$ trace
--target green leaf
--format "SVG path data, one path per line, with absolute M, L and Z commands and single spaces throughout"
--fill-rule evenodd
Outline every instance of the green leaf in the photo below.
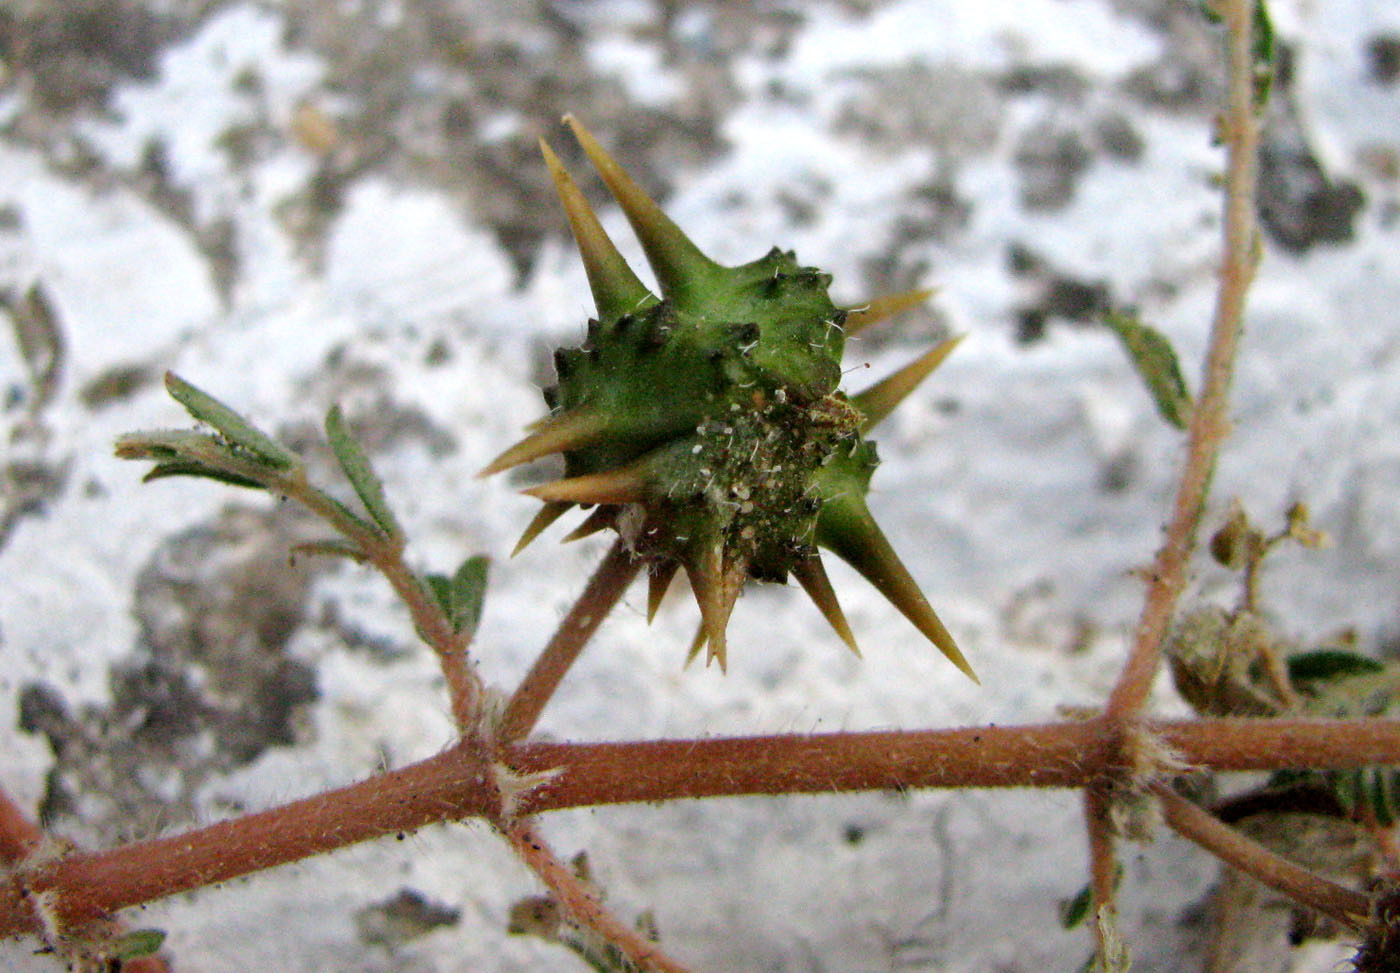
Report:
M 1327 775 L 1333 792 L 1348 817 L 1354 815 L 1358 806 L 1367 798 L 1363 768 L 1331 772 Z
M 159 951 L 166 937 L 165 931 L 153 928 L 132 931 L 121 936 L 112 942 L 106 950 L 108 959 L 123 961 L 132 960 L 153 955 Z
M 1261 111 L 1266 107 L 1275 77 L 1276 48 L 1274 31 L 1266 0 L 1257 0 L 1254 7 L 1252 36 L 1254 83 L 1254 104 L 1257 111 Z
M 0 291 L 0 306 L 9 312 L 20 354 L 29 373 L 33 389 L 31 408 L 41 408 L 51 399 L 57 388 L 65 356 L 65 344 L 58 316 L 45 286 L 36 280 L 28 289 L 22 298 L 17 298 L 7 291 Z
M 483 608 L 489 559 L 483 556 L 474 556 L 467 559 L 450 579 L 442 574 L 427 574 L 422 577 L 427 588 L 447 616 L 455 632 L 473 633 L 479 623 Z
M 166 373 L 165 380 L 167 390 L 194 418 L 212 426 L 229 442 L 246 450 L 273 467 L 285 469 L 298 465 L 300 461 L 296 455 L 256 428 L 247 420 L 226 405 L 172 373 Z
M 1380 661 L 1354 652 L 1336 649 L 1319 649 L 1289 656 L 1287 660 L 1288 676 L 1292 683 L 1324 682 L 1356 676 L 1377 674 L 1384 671 L 1385 667 Z
M 1147 386 L 1162 417 L 1178 429 L 1185 429 L 1193 406 L 1192 398 L 1182 376 L 1176 355 L 1169 342 L 1161 333 L 1137 320 L 1134 316 L 1121 312 L 1107 312 L 1102 319 L 1120 338 L 1136 370 Z
M 402 530 L 387 501 L 381 481 L 373 470 L 363 449 L 345 427 L 340 409 L 336 406 L 330 409 L 326 418 L 325 426 L 328 440 L 342 469 L 373 520 L 391 538 L 402 538 Z
M 314 556 L 341 557 L 360 563 L 365 563 L 367 559 L 363 551 L 351 542 L 333 539 L 327 539 L 300 543 L 291 547 L 289 552 L 293 557 L 304 554 Z
M 477 629 L 483 611 L 489 564 L 489 558 L 482 556 L 473 556 L 464 561 L 453 576 L 450 592 L 450 616 L 457 631 L 471 633 Z
M 217 444 L 217 440 L 203 433 L 189 430 L 158 430 L 125 434 L 117 438 L 114 448 L 115 455 L 120 459 L 162 461 L 181 458 L 193 447 Z
M 1093 895 L 1091 885 L 1085 884 L 1073 898 L 1062 901 L 1059 906 L 1059 917 L 1062 928 L 1069 930 L 1075 929 L 1085 921 L 1089 914 L 1092 904 Z
M 188 476 L 212 479 L 226 484 L 249 488 L 266 488 L 266 483 L 253 476 L 229 470 L 217 464 L 219 460 L 239 461 L 237 450 L 220 437 L 190 430 L 161 430 L 123 435 L 115 443 L 115 454 L 118 458 L 134 460 L 149 460 L 158 464 L 142 479 L 146 482 L 174 476 Z M 239 465 L 246 467 L 250 465 L 245 458 Z
M 451 580 L 445 575 L 437 573 L 429 573 L 422 576 L 423 583 L 442 611 L 450 620 L 452 616 L 451 603 L 451 593 L 452 587 Z
M 265 485 L 259 481 L 191 460 L 176 458 L 171 460 L 160 462 L 143 477 L 143 482 L 151 482 L 155 480 L 179 476 L 185 476 L 211 479 L 228 485 L 256 489 L 265 489 Z
M 1072 898 L 1059 902 L 1059 916 L 1062 927 L 1067 930 L 1073 929 L 1085 922 L 1090 916 L 1093 903 L 1092 884 L 1085 884 Z M 1113 888 L 1118 889 L 1124 871 L 1120 863 L 1115 870 Z
M 1397 785 L 1396 772 L 1388 767 L 1370 768 L 1368 800 L 1378 824 L 1385 828 L 1393 827 L 1397 819 Z

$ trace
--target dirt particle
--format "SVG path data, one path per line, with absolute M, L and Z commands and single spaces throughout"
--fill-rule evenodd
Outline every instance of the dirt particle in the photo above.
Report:
M 1014 242 L 1008 246 L 1007 262 L 1012 274 L 1028 282 L 1027 287 L 1031 296 L 1016 311 L 1016 332 L 1019 343 L 1028 344 L 1040 339 L 1051 322 L 1057 320 L 1078 324 L 1089 324 L 1111 305 L 1111 293 L 1106 281 L 1082 280 L 1056 270 L 1040 255 L 1024 244 Z
M 1096 141 L 1106 155 L 1123 162 L 1135 162 L 1140 159 L 1144 150 L 1144 140 L 1128 117 L 1120 113 L 1114 112 L 1103 115 L 1094 122 L 1094 133 Z
M 1013 158 L 1021 178 L 1021 201 L 1026 208 L 1035 211 L 1057 210 L 1073 201 L 1078 181 L 1092 163 L 1092 155 L 1079 134 L 1051 123 L 1041 123 L 1033 126 L 1022 134 Z
M 1290 137 L 1287 132 L 1276 132 L 1266 138 L 1260 148 L 1258 202 L 1260 220 L 1272 239 L 1287 250 L 1300 254 L 1319 244 L 1347 242 L 1353 238 L 1355 218 L 1364 206 L 1365 198 L 1360 188 L 1350 181 L 1331 178 L 1301 140 Z
M 105 0 L 78 0 L 61 4 L 31 3 L 0 8 L 0 58 L 9 73 L 30 78 L 28 87 L 44 110 L 61 112 L 102 107 L 115 84 L 125 78 L 147 79 L 153 77 L 158 52 L 187 29 L 189 23 L 182 17 L 158 11 L 160 7 L 131 0 L 116 3 Z
M 157 378 L 155 369 L 148 366 L 127 364 L 108 367 L 86 383 L 79 392 L 80 399 L 89 409 L 98 409 L 130 397 L 151 384 Z
M 360 941 L 368 945 L 392 946 L 401 944 L 424 935 L 438 928 L 458 924 L 461 916 L 460 910 L 431 900 L 421 892 L 405 887 L 389 898 L 361 909 L 354 918 Z
M 1381 85 L 1392 85 L 1400 80 L 1400 34 L 1375 35 L 1367 42 L 1366 53 L 1369 66 L 1369 74 L 1372 80 Z

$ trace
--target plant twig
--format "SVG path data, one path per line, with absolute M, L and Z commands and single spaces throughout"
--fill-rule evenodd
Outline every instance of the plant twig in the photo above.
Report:
M 16 877 L 23 874 L 25 859 L 39 848 L 45 833 L 25 815 L 4 791 L 0 789 L 0 862 L 16 867 Z M 158 954 L 127 959 L 121 968 L 130 973 L 169 973 L 169 964 Z M 126 923 L 102 919 L 94 924 L 96 934 L 112 937 L 119 936 L 126 931 Z
M 0 789 L 0 863 L 13 864 L 25 858 L 42 840 L 43 832 L 27 817 L 4 791 Z
M 166 380 L 173 393 L 199 419 L 215 424 L 225 436 L 235 437 L 242 448 L 234 449 L 223 439 L 195 433 L 170 432 L 136 433 L 118 439 L 116 455 L 129 459 L 152 459 L 158 463 L 152 475 L 173 469 L 181 473 L 207 476 L 264 489 L 273 495 L 299 503 L 334 527 L 348 543 L 325 546 L 377 569 L 407 607 L 418 635 L 437 653 L 446 680 L 454 718 L 464 734 L 477 725 L 484 698 L 484 687 L 472 667 L 467 652 L 473 632 L 459 629 L 403 559 L 405 542 L 400 528 L 383 501 L 381 488 L 356 445 L 343 437 L 338 411 L 333 410 L 327 428 L 344 468 L 364 501 L 372 519 L 365 520 L 309 482 L 304 464 L 297 456 L 252 426 L 225 405 L 171 374 Z
M 1109 783 L 1122 775 L 1115 738 L 1100 721 L 1051 725 L 595 744 L 529 743 L 506 749 L 500 757 L 520 776 L 556 771 L 549 781 L 518 797 L 517 808 L 523 815 L 580 806 L 753 794 L 827 793 L 919 787 L 1077 787 Z M 74 854 L 28 877 L 30 888 L 59 890 L 59 909 L 66 921 L 79 922 L 149 900 L 223 881 L 377 837 L 410 831 L 433 823 L 500 814 L 501 797 L 490 759 L 474 741 L 465 742 L 419 763 L 287 805 L 180 834 L 102 852 Z M 1378 720 L 1288 720 L 1256 719 L 1146 723 L 1144 729 L 1157 735 L 1193 766 L 1221 771 L 1300 767 L 1341 769 L 1376 764 L 1400 764 L 1400 723 Z M 0 937 L 38 930 L 18 884 L 0 882 Z
M 498 739 L 508 742 L 524 738 L 532 730 L 544 708 L 577 657 L 640 570 L 641 564 L 619 539 L 611 548 L 577 601 L 561 622 L 554 635 L 508 702 L 498 733 Z
M 1161 801 L 1167 823 L 1180 834 L 1198 844 L 1228 864 L 1296 901 L 1312 908 L 1353 929 L 1362 929 L 1370 913 L 1370 899 L 1364 894 L 1342 887 L 1278 855 L 1224 823 L 1162 784 L 1153 788 Z
M 436 653 L 445 678 L 454 718 L 459 730 L 465 731 L 476 724 L 484 698 L 484 686 L 471 666 L 467 650 L 473 633 L 456 631 L 441 607 L 424 588 L 420 580 L 403 559 L 404 543 L 401 538 L 380 533 L 351 518 L 327 496 L 307 484 L 304 478 L 287 475 L 269 483 L 269 488 L 300 503 L 333 525 L 359 548 L 367 562 L 385 578 L 409 611 L 411 619 L 418 634 Z
M 1106 924 L 1101 920 L 1105 910 L 1110 916 L 1116 909 L 1116 882 L 1117 864 L 1114 837 L 1111 820 L 1111 801 L 1109 789 L 1102 786 L 1086 786 L 1083 795 L 1090 861 L 1090 884 L 1092 892 L 1092 924 L 1098 957 L 1105 958 L 1110 955 L 1111 944 L 1105 941 Z
M 402 559 L 402 545 L 389 546 L 386 541 L 385 550 L 367 549 L 370 562 L 390 584 L 398 596 L 408 608 L 416 630 L 437 655 L 445 680 L 454 719 L 459 731 L 466 732 L 476 724 L 485 694 L 484 686 L 470 663 L 468 648 L 472 633 L 455 631 L 442 609 L 424 588 L 420 580 Z
M 385 835 L 408 832 L 432 823 L 497 813 L 500 798 L 485 761 L 475 748 L 462 744 L 419 763 L 279 807 L 210 825 L 190 832 L 100 852 L 74 854 L 27 875 L 23 884 L 15 880 L 0 886 L 0 937 L 39 931 L 23 892 L 58 891 L 57 913 L 65 924 L 79 925 L 131 905 L 213 884 Z
M 1252 46 L 1253 0 L 1225 0 L 1222 11 L 1227 33 L 1228 95 L 1222 125 L 1227 157 L 1224 247 L 1217 300 L 1201 392 L 1188 429 L 1187 455 L 1166 540 L 1155 559 L 1145 605 L 1136 630 L 1133 650 L 1106 705 L 1106 713 L 1114 719 L 1125 720 L 1138 712 L 1145 701 L 1158 668 L 1160 648 L 1182 588 L 1219 447 L 1228 432 L 1227 397 L 1242 328 L 1245 300 L 1258 258 L 1255 212 L 1256 162 L 1260 127 L 1254 111 L 1255 83 Z
M 1143 729 L 1159 737 L 1163 745 L 1175 751 L 1191 766 L 1221 771 L 1265 771 L 1285 769 L 1343 769 L 1400 763 L 1400 721 L 1375 718 L 1347 720 L 1226 718 L 1179 721 L 1146 722 Z
M 592 930 L 616 947 L 641 969 L 663 973 L 687 973 L 686 968 L 665 954 L 659 945 L 644 938 L 621 921 L 606 908 L 595 893 L 551 850 L 530 819 L 521 817 L 499 827 L 520 856 L 548 887 L 555 898 L 575 922 Z
M 1119 765 L 1121 749 L 1103 721 L 1043 725 L 873 732 L 593 744 L 525 743 L 510 750 L 508 759 L 515 772 L 526 774 L 557 768 L 555 777 L 520 800 L 522 814 L 567 807 L 746 794 L 788 794 L 931 787 L 1074 787 L 1112 783 L 1130 768 Z M 1142 726 L 1193 768 L 1222 771 L 1300 768 L 1333 769 L 1400 763 L 1400 722 L 1373 720 L 1194 720 L 1147 722 Z

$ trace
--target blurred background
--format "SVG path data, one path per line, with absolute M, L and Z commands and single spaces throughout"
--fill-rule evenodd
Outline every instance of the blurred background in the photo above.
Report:
M 866 658 L 853 659 L 798 591 L 753 588 L 735 609 L 728 674 L 681 666 L 697 619 L 679 597 L 647 628 L 640 587 L 607 624 L 546 713 L 540 730 L 556 738 L 597 739 L 1043 721 L 1102 700 L 1122 660 L 1180 463 L 1182 436 L 1161 421 L 1101 314 L 1130 309 L 1171 338 L 1194 388 L 1214 300 L 1223 155 L 1212 139 L 1222 79 L 1219 32 L 1186 0 L 857 0 L 809 3 L 145 0 L 5 0 L 0 7 L 0 704 L 8 792 L 60 834 L 91 848 L 176 830 L 314 792 L 433 754 L 453 739 L 441 677 L 381 582 L 347 565 L 287 560 L 287 547 L 321 530 L 294 511 L 208 483 L 150 484 L 110 454 L 120 432 L 184 423 L 159 381 L 172 368 L 330 467 L 318 440 L 321 416 L 338 401 L 367 445 L 410 532 L 413 563 L 445 571 L 473 552 L 494 558 L 477 658 L 488 682 L 514 686 L 602 554 L 604 537 L 557 547 L 558 529 L 513 560 L 506 557 L 537 503 L 518 494 L 540 471 L 478 481 L 473 475 L 541 414 L 553 347 L 580 344 L 592 303 L 536 143 L 549 139 L 639 269 L 639 250 L 558 118 L 578 115 L 705 251 L 737 264 L 779 245 L 832 274 L 839 303 L 930 285 L 934 300 L 850 344 L 847 387 L 860 390 L 951 332 L 969 336 L 923 391 L 882 427 L 871 506 L 979 673 L 980 689 L 953 670 L 851 571 L 831 571 Z M 1251 301 L 1227 445 L 1205 529 L 1220 525 L 1236 499 L 1269 531 L 1301 500 L 1333 545 L 1270 558 L 1262 600 L 1279 633 L 1302 647 L 1342 640 L 1380 656 L 1400 648 L 1400 437 L 1400 246 L 1400 7 L 1356 1 L 1273 3 L 1278 78 L 1267 109 L 1258 204 L 1265 256 Z M 588 848 L 593 873 L 623 917 L 652 911 L 664 945 L 701 970 L 1073 970 L 1090 952 L 1086 933 L 1061 931 L 1055 910 L 1086 878 L 1078 795 L 970 792 L 731 800 L 552 814 L 543 827 L 563 855 Z M 507 932 L 510 904 L 538 889 L 487 828 L 465 824 L 362 847 L 151 906 L 132 921 L 165 929 L 177 970 L 583 970 L 564 949 Z M 1221 938 L 1214 863 L 1168 836 L 1124 848 L 1124 930 L 1140 970 L 1190 969 Z M 1341 954 L 1327 943 L 1289 952 L 1287 912 L 1263 902 L 1234 923 L 1236 969 L 1329 970 Z M 1201 560 L 1188 599 L 1232 605 L 1238 579 Z M 0 955 L 17 969 L 58 968 L 13 942 Z M 1153 711 L 1187 712 L 1163 679 Z

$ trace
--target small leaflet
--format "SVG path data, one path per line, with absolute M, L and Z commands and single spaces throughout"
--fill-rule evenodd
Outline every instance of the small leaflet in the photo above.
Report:
M 382 482 L 374 471 L 363 449 L 346 428 L 339 406 L 333 406 L 326 417 L 325 427 L 328 440 L 342 469 L 373 520 L 385 534 L 392 538 L 402 538 L 402 530 L 387 501 Z
M 298 465 L 299 461 L 296 455 L 259 430 L 228 406 L 170 372 L 165 375 L 165 384 L 169 393 L 196 419 L 212 426 L 232 444 L 248 451 L 264 462 L 276 468 L 285 469 Z
M 1178 429 L 1185 429 L 1194 405 L 1180 370 L 1177 357 L 1169 342 L 1160 332 L 1140 322 L 1132 315 L 1120 312 L 1109 312 L 1104 315 L 1103 320 L 1120 338 L 1136 370 L 1146 385 L 1163 418 Z
M 457 631 L 474 632 L 478 625 L 482 614 L 486 589 L 489 560 L 486 556 L 473 556 L 464 561 L 452 579 L 451 592 L 451 616 Z
M 290 553 L 294 558 L 301 555 L 343 558 L 359 563 L 365 563 L 367 559 L 363 550 L 351 542 L 337 539 L 323 539 L 295 544 L 290 549 Z
M 111 943 L 106 950 L 108 958 L 123 962 L 153 955 L 159 951 L 166 937 L 166 931 L 151 928 L 132 931 L 121 936 Z
M 141 480 L 146 483 L 170 477 L 185 476 L 210 479 L 229 485 L 254 489 L 265 489 L 265 484 L 253 479 L 191 460 L 176 459 L 160 463 L 150 470 Z
M 464 561 L 451 578 L 441 574 L 428 574 L 422 579 L 450 621 L 455 632 L 470 634 L 477 628 L 483 609 L 489 559 L 483 556 L 473 556 Z

